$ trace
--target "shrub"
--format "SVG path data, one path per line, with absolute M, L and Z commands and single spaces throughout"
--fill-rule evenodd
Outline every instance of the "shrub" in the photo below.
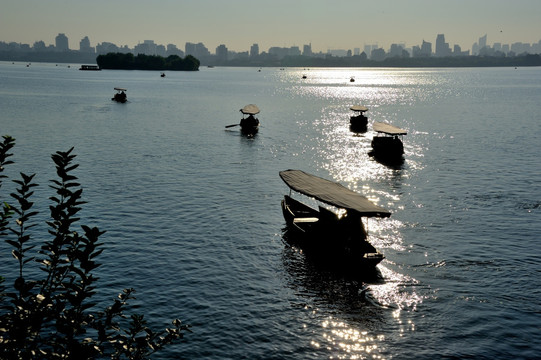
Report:
M 34 175 L 21 174 L 21 180 L 13 180 L 17 185 L 16 191 L 10 195 L 14 202 L 3 201 L 0 216 L 0 235 L 12 248 L 12 254 L 18 267 L 18 275 L 13 285 L 13 291 L 8 291 L 4 279 L 0 278 L 0 353 L 3 359 L 92 359 L 106 357 L 113 359 L 147 359 L 150 355 L 177 340 L 182 339 L 189 327 L 174 319 L 172 327 L 156 333 L 148 327 L 143 315 L 125 315 L 128 301 L 134 298 L 134 289 L 125 289 L 112 304 L 101 311 L 94 311 L 96 305 L 92 300 L 98 279 L 91 274 L 100 265 L 96 260 L 102 251 L 99 239 L 104 232 L 95 227 L 80 226 L 81 232 L 74 230 L 75 225 L 80 219 L 76 216 L 86 202 L 81 199 L 82 191 L 76 177 L 71 173 L 78 167 L 71 149 L 66 152 L 57 152 L 51 156 L 59 179 L 51 180 L 51 187 L 56 193 L 51 197 L 50 220 L 46 222 L 50 239 L 42 244 L 36 254 L 31 254 L 35 247 L 28 230 L 36 225 L 32 220 L 37 213 L 33 208 L 32 196 L 34 187 L 39 186 L 33 182 Z M 10 151 L 16 143 L 10 136 L 3 136 L 3 141 L 0 145 L 0 191 L 4 178 L 4 166 L 12 164 Z M 25 269 L 33 264 L 43 271 L 43 276 L 36 279 L 27 279 Z

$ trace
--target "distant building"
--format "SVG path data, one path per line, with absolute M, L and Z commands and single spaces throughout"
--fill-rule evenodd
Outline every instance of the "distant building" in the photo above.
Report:
M 94 53 L 95 51 L 95 50 L 92 46 L 91 48 L 90 42 L 88 36 L 86 36 L 80 41 L 79 46 L 79 51 L 81 52 L 90 53 Z
M 36 41 L 35 43 L 34 41 L 33 47 L 32 47 L 34 51 L 45 51 L 46 47 L 45 43 L 42 41 Z
M 97 45 L 96 46 L 96 53 L 100 54 L 115 53 L 119 53 L 125 52 L 119 47 L 113 43 L 105 42 L 104 42 Z
M 178 49 L 176 45 L 172 44 L 168 44 L 167 46 L 166 53 L 167 56 L 174 55 L 176 55 L 180 57 L 184 57 L 184 53 L 182 50 Z
M 288 55 L 291 56 L 300 56 L 301 54 L 300 48 L 297 46 L 293 46 L 289 48 Z
M 227 48 L 223 43 L 216 48 L 216 55 L 218 62 L 226 62 L 228 59 L 228 50 Z
M 412 57 L 430 57 L 432 54 L 432 44 L 423 40 L 421 47 L 415 45 L 412 49 Z
M 329 54 L 333 56 L 340 57 L 346 57 L 348 52 L 347 50 L 343 49 L 329 49 L 327 52 L 327 54 Z
M 371 52 L 370 59 L 376 61 L 382 61 L 385 59 L 386 55 L 385 50 L 381 48 L 377 48 L 379 49 L 373 49 Z
M 68 51 L 69 49 L 68 38 L 64 33 L 60 33 L 56 36 L 55 41 L 55 47 L 57 51 Z
M 153 40 L 144 40 L 144 42 L 142 43 L 137 44 L 134 48 L 134 55 L 142 54 L 149 55 L 156 55 L 157 53 L 157 44 L 155 44 Z
M 311 46 L 311 42 L 310 44 L 306 45 L 303 46 L 303 51 L 302 55 L 307 56 L 311 56 L 313 55 Z
M 210 56 L 210 53 L 203 43 L 198 43 L 196 44 L 188 42 L 185 45 L 185 51 L 186 55 L 191 55 L 199 59 Z
M 435 55 L 438 57 L 444 57 L 449 56 L 451 55 L 451 51 L 448 43 L 445 42 L 445 39 L 444 34 L 438 34 L 436 40 L 436 48 Z
M 379 47 L 376 43 L 376 45 L 364 45 L 364 50 L 365 54 L 372 56 L 371 55 L 372 51 L 378 48 Z
M 285 57 L 289 54 L 289 48 L 279 47 L 270 47 L 268 51 L 269 54 L 275 56 L 279 59 L 283 59 Z
M 250 57 L 255 57 L 259 55 L 259 48 L 258 44 L 254 43 L 250 48 Z
M 487 46 L 487 34 L 483 35 L 485 36 L 480 37 L 478 42 L 479 50 L 480 50 Z
M 388 57 L 404 57 L 408 57 L 409 55 L 405 49 L 405 44 L 391 44 L 390 51 L 389 49 Z
M 452 55 L 455 56 L 468 56 L 469 54 L 469 50 L 465 51 L 462 51 L 460 46 L 458 45 L 454 45 L 453 51 Z
M 163 57 L 166 57 L 166 47 L 164 45 L 158 44 L 160 45 L 156 45 L 155 54 L 156 55 Z

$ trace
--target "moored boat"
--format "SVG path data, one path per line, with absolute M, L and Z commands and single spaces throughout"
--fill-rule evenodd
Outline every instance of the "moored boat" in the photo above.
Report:
M 116 87 L 113 89 L 117 91 L 116 93 L 111 100 L 121 103 L 123 103 L 127 102 L 127 97 L 126 93 L 127 89 L 123 88 Z
M 297 200 L 290 195 L 285 195 L 281 203 L 282 212 L 287 226 L 287 230 L 293 236 L 288 236 L 288 240 L 306 251 L 325 256 L 326 261 L 344 265 L 354 269 L 372 269 L 385 258 L 368 240 L 368 236 L 361 219 L 363 217 L 390 217 L 390 212 L 374 204 L 365 197 L 335 182 L 318 177 L 299 170 L 286 170 L 279 173 L 282 179 L 291 190 L 315 199 L 324 204 L 334 207 L 334 211 L 321 205 L 316 209 Z
M 80 66 L 79 70 L 88 71 L 100 71 L 101 69 L 96 65 L 81 65 L 81 68 Z
M 407 134 L 407 131 L 387 123 L 378 122 L 374 122 L 373 129 L 378 133 L 373 138 L 371 145 L 373 149 L 372 154 L 375 156 L 385 160 L 401 160 L 404 153 L 403 143 L 400 137 Z
M 240 122 L 241 132 L 244 134 L 251 136 L 255 135 L 258 131 L 259 126 L 260 124 L 259 119 L 255 117 L 261 110 L 254 104 L 249 104 L 245 106 L 239 111 L 243 114 L 243 116 Z
M 355 105 L 350 107 L 350 108 L 354 113 L 354 115 L 350 117 L 350 127 L 352 131 L 356 131 L 358 132 L 367 130 L 367 126 L 368 120 L 364 113 L 368 111 L 369 110 L 367 107 L 359 105 Z

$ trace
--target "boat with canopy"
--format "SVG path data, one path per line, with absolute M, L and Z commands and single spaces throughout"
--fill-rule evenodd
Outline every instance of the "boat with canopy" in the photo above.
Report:
M 113 89 L 117 91 L 116 93 L 111 100 L 118 102 L 123 103 L 127 102 L 127 97 L 126 93 L 127 89 L 118 87 L 116 87 Z
M 378 133 L 373 139 L 371 145 L 373 149 L 373 155 L 387 159 L 401 159 L 404 152 L 403 143 L 400 137 L 407 135 L 407 131 L 390 124 L 381 122 L 374 122 L 373 129 Z
M 281 178 L 291 190 L 312 198 L 333 208 L 319 205 L 316 209 L 292 197 L 291 191 L 281 202 L 281 207 L 288 231 L 292 232 L 293 243 L 298 245 L 306 251 L 314 251 L 323 254 L 331 260 L 345 261 L 356 266 L 373 268 L 385 258 L 367 239 L 368 235 L 365 229 L 361 217 L 375 217 L 384 218 L 389 217 L 392 213 L 373 203 L 365 197 L 349 189 L 338 183 L 298 170 L 286 170 L 279 173 Z
M 243 114 L 243 116 L 240 122 L 241 131 L 247 135 L 253 135 L 258 132 L 258 128 L 260 123 L 258 118 L 254 116 L 260 113 L 260 109 L 254 104 L 249 104 L 245 106 L 239 111 Z
M 354 115 L 350 117 L 350 126 L 351 130 L 356 131 L 366 131 L 367 127 L 368 120 L 364 113 L 368 111 L 369 110 L 367 107 L 359 105 L 355 105 L 350 107 L 350 108 L 354 113 Z

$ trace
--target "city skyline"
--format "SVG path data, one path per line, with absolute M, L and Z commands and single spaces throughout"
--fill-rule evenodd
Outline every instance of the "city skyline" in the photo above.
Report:
M 0 36 L 2 41 L 32 44 L 38 40 L 52 45 L 57 34 L 66 33 L 70 39 L 69 49 L 77 49 L 80 40 L 87 35 L 94 46 L 105 41 L 132 48 L 150 38 L 161 44 L 175 44 L 181 49 L 186 42 L 203 43 L 211 50 L 224 43 L 230 51 L 245 52 L 256 42 L 262 50 L 277 46 L 290 47 L 311 44 L 313 52 L 325 52 L 336 49 L 352 49 L 374 44 L 387 50 L 393 44 L 404 44 L 408 47 L 419 45 L 425 40 L 435 44 L 436 34 L 444 34 L 450 46 L 458 45 L 464 50 L 470 50 L 478 38 L 487 34 L 492 43 L 537 43 L 541 37 L 541 26 L 537 18 L 541 10 L 541 2 L 536 0 L 518 0 L 511 2 L 500 0 L 472 0 L 437 1 L 421 0 L 399 1 L 390 0 L 378 2 L 370 1 L 339 0 L 332 2 L 324 0 L 298 0 L 294 1 L 276 0 L 271 3 L 261 1 L 233 0 L 227 2 L 219 0 L 206 0 L 182 2 L 167 0 L 157 3 L 140 0 L 119 0 L 112 2 L 96 0 L 92 4 L 54 0 L 44 2 L 37 0 L 7 0 L 0 15 Z
M 110 52 L 132 52 L 136 54 L 159 55 L 163 56 L 172 55 L 184 56 L 189 54 L 202 56 L 211 55 L 223 56 L 227 57 L 227 52 L 240 55 L 247 54 L 251 56 L 261 53 L 267 53 L 277 55 L 281 58 L 286 55 L 324 55 L 323 51 L 318 53 L 312 51 L 311 43 L 300 46 L 282 47 L 272 46 L 268 49 L 260 49 L 258 43 L 251 44 L 250 49 L 240 52 L 230 51 L 226 44 L 220 44 L 214 52 L 202 43 L 185 43 L 184 47 L 173 44 L 162 44 L 151 39 L 145 40 L 131 48 L 126 45 L 121 46 L 108 42 L 92 45 L 88 36 L 78 41 L 78 45 L 69 47 L 69 37 L 60 32 L 55 38 L 55 44 L 45 44 L 44 40 L 39 40 L 32 44 L 15 43 L 16 47 L 0 38 L 0 51 L 20 51 L 24 52 L 31 51 L 72 51 L 88 53 L 104 54 Z M 533 43 L 516 42 L 512 44 L 490 43 L 487 38 L 487 34 L 478 38 L 478 42 L 473 43 L 472 49 L 462 49 L 457 43 L 453 46 L 450 42 L 446 41 L 445 34 L 436 34 L 435 42 L 423 40 L 421 44 L 407 47 L 403 44 L 391 44 L 390 49 L 384 49 L 375 45 L 366 45 L 362 48 L 328 50 L 326 54 L 331 54 L 337 56 L 344 56 L 359 55 L 363 52 L 370 58 L 374 50 L 380 51 L 380 56 L 386 57 L 403 56 L 402 51 L 407 51 L 408 56 L 418 57 L 429 56 L 463 56 L 484 54 L 485 55 L 493 55 L 495 51 L 516 54 L 526 53 L 535 54 L 541 54 L 541 39 Z

